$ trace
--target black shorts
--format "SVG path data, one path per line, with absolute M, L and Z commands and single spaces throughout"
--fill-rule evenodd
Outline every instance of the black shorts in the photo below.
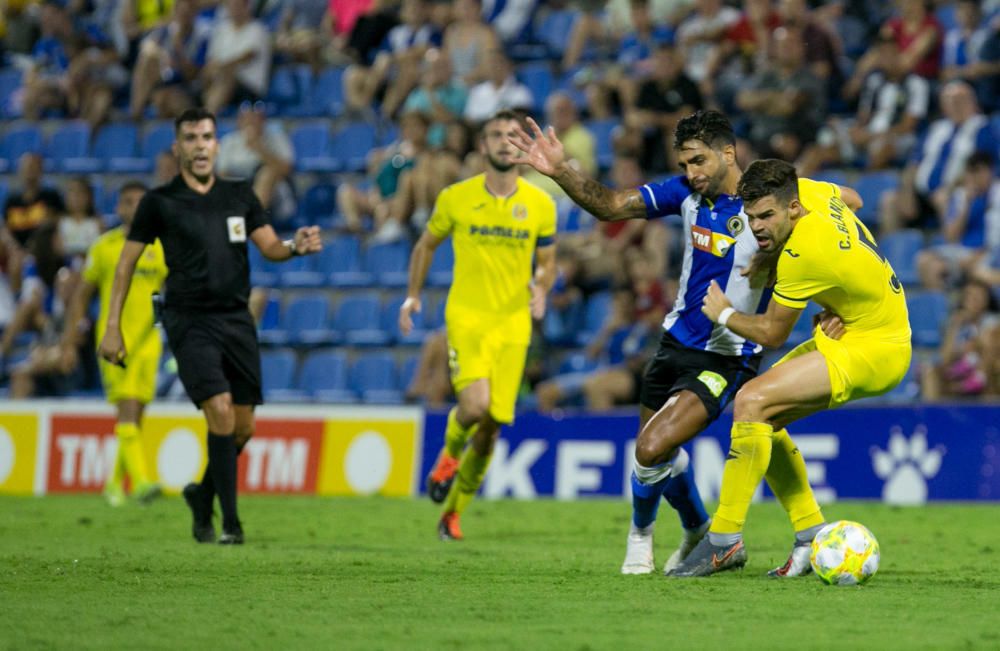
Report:
M 253 318 L 247 310 L 202 313 L 175 310 L 168 307 L 163 311 L 163 323 L 171 350 L 177 362 L 178 374 L 190 399 L 198 406 L 204 401 L 216 395 L 229 392 L 235 405 L 262 405 L 260 352 Z
M 657 351 L 646 367 L 641 386 L 640 397 L 641 405 L 657 412 L 672 395 L 684 390 L 689 390 L 698 396 L 707 409 L 710 421 L 717 418 L 742 385 L 757 375 L 760 362 L 760 356 L 748 358 L 728 356 L 686 347 L 670 334 L 664 331 Z

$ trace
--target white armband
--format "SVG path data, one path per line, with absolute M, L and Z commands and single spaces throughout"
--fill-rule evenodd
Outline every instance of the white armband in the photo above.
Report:
M 736 311 L 732 306 L 724 308 L 718 317 L 717 323 L 725 327 L 729 319 Z

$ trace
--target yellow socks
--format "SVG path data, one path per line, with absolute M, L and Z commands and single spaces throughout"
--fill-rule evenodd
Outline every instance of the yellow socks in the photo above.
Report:
M 107 482 L 109 484 L 117 486 L 122 486 L 126 473 L 124 451 L 124 447 L 119 440 L 119 443 L 115 463 L 111 474 Z
M 445 449 L 448 455 L 454 458 L 459 458 L 466 443 L 475 432 L 478 427 L 478 422 L 467 428 L 463 427 L 457 420 L 457 411 L 458 407 L 453 407 L 448 414 L 447 423 L 445 433 Z
M 119 442 L 119 452 L 124 460 L 125 468 L 132 481 L 133 490 L 149 482 L 146 460 L 138 425 L 134 423 L 117 423 L 114 430 Z
M 799 532 L 823 523 L 823 515 L 808 481 L 805 463 L 799 450 L 789 436 L 787 430 L 783 429 L 774 433 L 772 439 L 773 445 L 770 464 L 765 476 L 770 488 L 789 515 L 794 531 Z
M 485 476 L 492 454 L 482 455 L 473 446 L 469 446 L 463 454 L 455 480 L 444 504 L 444 513 L 455 512 L 461 514 L 473 499 Z
M 724 468 L 719 507 L 713 519 L 710 532 L 718 534 L 738 534 L 742 531 L 753 495 L 769 466 L 771 455 L 773 429 L 770 424 L 749 422 L 734 422 L 731 434 L 731 447 Z

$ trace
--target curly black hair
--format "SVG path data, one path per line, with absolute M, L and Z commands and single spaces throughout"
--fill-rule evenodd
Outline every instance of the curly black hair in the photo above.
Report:
M 727 117 L 720 112 L 712 110 L 700 110 L 679 120 L 675 131 L 674 148 L 679 150 L 685 141 L 698 140 L 717 150 L 728 145 L 735 145 L 735 135 L 731 124 Z

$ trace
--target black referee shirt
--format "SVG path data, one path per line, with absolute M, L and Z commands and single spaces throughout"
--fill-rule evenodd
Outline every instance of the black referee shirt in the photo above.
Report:
M 224 311 L 246 307 L 250 290 L 248 254 L 249 234 L 268 223 L 267 215 L 248 182 L 217 179 L 207 194 L 196 193 L 178 174 L 170 183 L 147 192 L 141 200 L 128 236 L 128 240 L 150 244 L 160 238 L 169 272 L 166 282 L 165 303 L 167 307 L 190 311 Z

